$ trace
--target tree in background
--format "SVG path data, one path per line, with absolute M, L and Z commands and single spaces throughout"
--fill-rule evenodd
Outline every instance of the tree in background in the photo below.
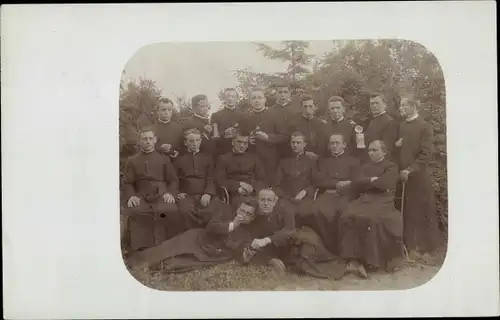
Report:
M 315 56 L 306 53 L 310 43 L 303 41 L 282 41 L 281 44 L 284 48 L 280 49 L 274 48 L 267 44 L 263 43 L 254 43 L 258 46 L 256 50 L 262 53 L 266 57 L 273 60 L 277 60 L 288 63 L 286 70 L 270 74 L 255 72 L 249 69 L 250 68 L 235 70 L 235 75 L 237 79 L 237 89 L 241 97 L 240 108 L 244 110 L 248 110 L 250 106 L 248 99 L 248 94 L 250 89 L 257 86 L 263 86 L 266 90 L 266 96 L 267 100 L 266 105 L 270 106 L 274 105 L 276 101 L 274 84 L 284 80 L 291 84 L 292 90 L 292 99 L 298 100 L 297 93 L 301 92 L 305 77 L 311 72 L 307 67 Z
M 309 46 L 309 42 L 303 41 L 282 41 L 281 43 L 284 48 L 278 49 L 272 47 L 264 43 L 255 43 L 258 47 L 258 51 L 262 53 L 266 57 L 273 60 L 279 60 L 283 62 L 287 62 L 288 66 L 286 71 L 277 73 L 275 75 L 279 76 L 290 83 L 294 90 L 299 88 L 304 77 L 310 73 L 310 70 L 306 68 L 311 62 L 314 55 L 307 54 L 306 52 Z
M 137 81 L 130 81 L 127 83 L 121 82 L 120 87 L 119 114 L 119 123 L 120 151 L 127 155 L 135 151 L 135 147 L 137 140 L 137 134 L 140 127 L 144 123 L 153 119 L 155 107 L 161 96 L 162 92 L 156 85 L 155 81 L 141 78 Z

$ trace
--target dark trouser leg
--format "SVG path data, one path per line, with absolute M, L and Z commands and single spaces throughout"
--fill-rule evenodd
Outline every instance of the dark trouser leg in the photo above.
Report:
M 127 208 L 127 213 L 129 216 L 128 227 L 129 225 L 129 232 L 130 246 L 133 251 L 144 249 L 152 246 L 155 244 L 154 233 L 154 215 L 150 204 L 149 204 L 142 198 L 139 206 L 132 208 Z
M 156 214 L 155 215 L 156 220 L 155 223 L 155 233 L 156 239 L 155 243 L 158 244 L 184 231 L 186 227 L 186 223 L 184 220 L 185 217 L 178 212 L 176 203 L 167 203 L 161 200 L 156 203 L 156 205 L 154 209 Z
M 196 213 L 197 209 L 196 203 L 199 202 L 199 197 L 193 195 L 189 195 L 182 199 L 178 202 L 179 209 L 179 213 L 183 218 L 186 224 L 186 229 L 197 228 L 199 224 L 198 218 Z

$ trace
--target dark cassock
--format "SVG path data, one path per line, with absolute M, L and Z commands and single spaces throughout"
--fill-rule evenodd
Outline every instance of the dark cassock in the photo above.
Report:
M 277 258 L 283 260 L 287 258 L 289 254 L 292 237 L 295 230 L 295 224 L 294 213 L 287 209 L 280 199 L 271 212 L 267 213 L 257 213 L 251 223 L 241 225 L 236 231 L 238 239 L 240 239 L 240 244 L 236 255 L 236 259 L 241 262 L 247 262 L 243 260 L 243 250 L 250 247 L 253 240 L 256 239 L 270 238 L 271 242 L 270 244 L 257 250 L 250 260 L 251 263 L 260 264 L 268 264 L 270 259 Z
M 170 156 L 175 156 L 175 151 L 180 152 L 180 150 L 183 146 L 183 127 L 179 124 L 171 120 L 168 122 L 163 122 L 159 119 L 152 125 L 153 129 L 157 138 L 157 142 L 155 146 L 156 150 L 161 153 Z M 170 152 L 166 153 L 159 147 L 164 144 L 169 144 L 172 146 Z
M 428 168 L 429 163 L 432 158 L 433 150 L 433 132 L 432 127 L 419 116 L 411 121 L 405 121 L 400 124 L 400 136 L 402 139 L 402 145 L 399 151 L 400 170 L 409 170 L 408 179 L 405 184 L 405 195 L 403 212 L 404 228 L 404 241 L 408 250 L 415 250 L 421 253 L 425 252 L 430 253 L 442 242 L 438 225 L 435 194 Z
M 205 126 L 211 124 L 210 117 L 204 117 L 194 114 L 184 122 L 183 127 L 183 132 L 190 129 L 198 129 L 202 135 L 202 141 L 200 149 L 200 152 L 209 155 L 215 159 L 216 155 L 216 140 L 212 139 L 213 131 L 211 132 L 206 131 Z M 186 147 L 182 145 L 181 150 L 182 150 L 181 155 L 188 152 Z
M 361 152 L 357 152 L 361 157 L 361 162 L 364 163 L 370 161 L 367 155 L 367 151 L 369 144 L 373 141 L 378 140 L 382 140 L 385 144 L 387 149 L 387 153 L 386 158 L 391 161 L 397 162 L 394 152 L 394 145 L 398 138 L 398 130 L 399 124 L 386 112 L 371 118 L 365 132 L 364 132 L 366 148 Z
M 279 198 L 282 199 L 285 205 L 295 212 L 297 221 L 299 226 L 304 225 L 306 221 L 311 218 L 314 194 L 315 190 L 313 185 L 314 173 L 316 169 L 316 160 L 308 157 L 303 152 L 302 154 L 287 157 L 281 160 L 275 175 L 273 186 Z M 307 191 L 305 197 L 301 200 L 294 199 L 301 190 Z
M 268 184 L 272 183 L 272 178 L 275 174 L 280 159 L 277 146 L 288 141 L 287 130 L 282 118 L 279 114 L 269 108 L 258 111 L 252 110 L 249 115 L 246 124 L 248 131 L 250 132 L 258 128 L 269 135 L 269 141 L 266 141 L 255 139 L 255 144 L 254 148 L 250 147 L 249 150 L 256 153 L 265 171 L 266 177 L 267 177 L 266 182 Z
M 232 138 L 225 138 L 224 136 L 225 130 L 231 127 L 237 127 L 241 126 L 246 119 L 247 114 L 240 110 L 236 107 L 232 108 L 224 107 L 222 110 L 215 112 L 212 116 L 211 120 L 213 124 L 217 124 L 218 131 L 220 136 L 216 141 L 216 156 L 222 155 L 227 153 L 232 150 Z
M 344 152 L 352 156 L 356 155 L 357 148 L 355 134 L 354 129 L 354 125 L 350 121 L 350 120 L 344 117 L 338 121 L 329 117 L 325 126 L 325 132 L 326 139 L 328 142 L 329 137 L 334 134 L 339 133 L 344 136 L 344 140 L 346 144 L 346 148 Z M 362 149 L 363 152 L 366 152 L 365 149 Z
M 177 194 L 178 190 L 178 178 L 169 158 L 153 150 L 152 152 L 146 153 L 142 151 L 136 155 L 129 158 L 125 166 L 123 185 L 123 190 L 126 203 L 133 195 L 140 199 L 140 206 L 129 208 L 125 202 L 125 212 L 129 217 L 128 223 L 130 234 L 130 245 L 132 250 L 138 250 L 144 248 L 150 247 L 163 241 L 182 231 L 184 227 L 184 222 L 177 212 L 177 207 L 175 203 L 168 203 L 163 200 L 163 194 L 170 193 L 174 198 Z
M 282 200 L 279 200 L 270 213 L 257 213 L 254 219 L 250 223 L 242 225 L 234 232 L 238 245 L 234 251 L 236 261 L 245 264 L 249 263 L 260 265 L 269 264 L 271 259 L 279 259 L 284 263 L 285 267 L 296 273 L 308 275 L 319 278 L 330 278 L 339 279 L 344 275 L 345 267 L 345 261 L 331 254 L 325 247 L 319 236 L 311 228 L 304 226 L 296 229 L 294 214 Z M 254 251 L 250 259 L 245 259 L 243 252 L 251 246 L 253 239 L 270 238 L 271 243 Z
M 290 136 L 294 131 L 299 131 L 303 133 L 307 141 L 307 145 L 305 151 L 312 152 L 320 156 L 325 154 L 327 146 L 326 125 L 326 121 L 323 120 L 315 116 L 311 118 L 306 118 L 304 115 L 300 114 L 299 115 L 295 115 L 294 120 L 290 122 L 290 125 L 288 131 Z M 290 147 L 288 144 L 288 150 Z
M 214 167 L 212 157 L 201 152 L 192 153 L 191 151 L 179 156 L 174 160 L 173 164 L 176 170 L 179 181 L 179 193 L 184 193 L 188 195 L 183 199 L 180 199 L 178 204 L 180 213 L 188 217 L 189 225 L 190 228 L 205 227 L 212 217 L 215 212 L 220 209 L 223 204 L 216 194 L 216 190 L 214 180 Z M 210 202 L 206 207 L 201 204 L 201 197 L 206 194 L 211 196 Z
M 192 228 L 154 247 L 132 254 L 126 261 L 134 268 L 149 268 L 163 262 L 163 271 L 170 272 L 184 272 L 215 265 L 233 259 L 234 254 L 242 243 L 237 237 L 233 237 L 234 230 L 230 230 L 229 225 L 236 216 L 236 211 L 232 211 L 229 206 L 223 206 L 213 214 L 214 215 L 205 228 Z
M 294 122 L 302 113 L 302 108 L 301 101 L 293 101 L 291 100 L 284 104 L 277 103 L 269 108 L 273 114 L 273 118 L 278 119 L 279 122 L 283 124 L 286 136 L 286 138 L 278 143 L 277 144 L 278 157 L 281 159 L 291 155 L 291 152 L 289 142 L 289 137 L 292 132 Z
M 339 220 L 339 246 L 340 256 L 346 260 L 356 260 L 366 265 L 378 268 L 389 268 L 395 259 L 401 258 L 403 253 L 403 223 L 401 213 L 394 207 L 394 193 L 399 176 L 398 169 L 395 164 L 386 159 L 376 162 L 369 162 L 361 166 L 359 174 L 351 186 L 357 193 L 359 197 L 347 205 Z M 371 177 L 379 177 L 371 183 Z
M 246 196 L 239 194 L 240 182 L 243 182 L 249 184 L 253 187 L 254 192 L 247 196 L 252 196 L 261 189 L 267 186 L 265 182 L 267 178 L 263 167 L 261 164 L 259 159 L 256 154 L 247 152 L 243 153 L 237 153 L 232 151 L 218 157 L 216 165 L 215 174 L 215 180 L 217 184 L 226 188 L 229 194 L 231 205 L 236 209 Z
M 309 224 L 320 236 L 328 250 L 334 254 L 339 254 L 338 241 L 338 221 L 340 216 L 348 204 L 354 197 L 352 190 L 349 185 L 342 186 L 338 186 L 339 181 L 354 181 L 358 174 L 360 164 L 359 160 L 343 152 L 341 155 L 330 155 L 318 158 L 317 169 L 314 180 L 314 185 L 318 191 L 318 195 L 315 202 L 313 211 L 314 215 Z

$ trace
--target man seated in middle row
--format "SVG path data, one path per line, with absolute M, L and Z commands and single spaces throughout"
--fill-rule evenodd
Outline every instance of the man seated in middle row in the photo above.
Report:
M 237 208 L 243 198 L 255 195 L 256 191 L 266 186 L 265 184 L 266 178 L 264 170 L 256 154 L 248 152 L 250 133 L 239 128 L 232 140 L 232 151 L 224 154 L 218 157 L 216 166 L 215 177 L 216 183 L 224 188 L 228 191 L 230 198 L 230 202 L 233 208 Z
M 316 159 L 310 158 L 305 154 L 305 150 L 307 143 L 306 139 L 303 133 L 297 131 L 291 134 L 290 143 L 292 152 L 291 156 L 281 160 L 277 170 L 273 185 L 276 190 L 277 195 L 284 201 L 286 205 L 296 216 L 298 226 L 307 225 L 306 221 L 310 218 L 312 210 L 313 200 L 315 190 L 313 186 L 313 180 L 316 167 Z
M 344 209 L 353 198 L 353 193 L 350 187 L 352 182 L 357 176 L 360 164 L 359 160 L 351 156 L 345 152 L 347 146 L 344 137 L 341 133 L 335 133 L 330 136 L 328 147 L 330 154 L 325 157 L 319 157 L 317 165 L 317 169 L 314 180 L 314 184 L 318 189 L 318 195 L 314 204 L 314 215 L 312 228 L 319 234 L 328 250 L 334 254 L 338 254 L 338 220 Z
M 199 129 L 190 129 L 185 132 L 185 144 L 187 152 L 177 157 L 173 163 L 176 170 L 179 181 L 179 193 L 177 197 L 179 202 L 178 206 L 181 214 L 187 215 L 188 219 L 188 228 L 203 227 L 210 221 L 214 213 L 219 210 L 223 204 L 216 195 L 214 179 L 214 168 L 212 156 L 208 154 L 200 152 L 200 148 L 202 139 Z

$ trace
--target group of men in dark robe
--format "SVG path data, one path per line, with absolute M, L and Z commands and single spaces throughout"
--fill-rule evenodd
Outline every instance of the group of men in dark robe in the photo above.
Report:
M 157 121 L 140 129 L 139 152 L 127 161 L 123 185 L 131 251 L 129 262 L 137 267 L 150 267 L 162 263 L 164 269 L 175 272 L 235 259 L 244 263 L 266 263 L 282 269 L 288 267 L 314 275 L 327 277 L 329 273 L 317 269 L 318 263 L 335 260 L 341 268 L 334 271 L 333 276 L 339 279 L 346 271 L 368 278 L 368 271 L 380 269 L 391 271 L 396 268 L 406 249 L 414 256 L 432 252 L 440 243 L 433 188 L 427 166 L 432 157 L 433 137 L 432 127 L 418 115 L 418 100 L 403 96 L 399 110 L 404 121 L 400 122 L 388 115 L 384 96 L 378 93 L 370 96 L 371 122 L 364 128 L 345 117 L 345 102 L 340 96 L 333 96 L 328 101 L 329 119 L 321 119 L 316 115 L 318 108 L 312 96 L 303 95 L 298 106 L 290 102 L 291 90 L 287 84 L 277 87 L 277 104 L 267 108 L 264 89 L 253 88 L 249 96 L 251 110 L 245 113 L 237 108 L 238 92 L 231 88 L 225 90 L 224 108 L 210 116 L 207 97 L 199 94 L 192 99 L 193 116 L 182 124 L 172 121 L 173 103 L 167 99 L 162 99 L 156 109 Z M 402 208 L 397 210 L 395 199 L 397 190 L 403 190 Z

